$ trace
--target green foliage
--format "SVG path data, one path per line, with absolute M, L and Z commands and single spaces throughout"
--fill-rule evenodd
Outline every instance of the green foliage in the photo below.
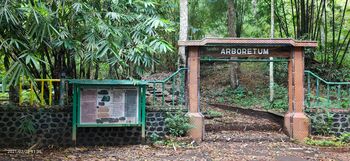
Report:
M 350 2 L 347 0 L 337 0 L 333 1 L 321 0 L 313 1 L 281 0 L 276 0 L 274 6 L 275 13 L 274 32 L 276 38 L 290 38 L 306 40 L 314 40 L 319 43 L 319 47 L 315 49 L 305 49 L 306 69 L 312 69 L 319 68 L 319 74 L 328 75 L 323 78 L 332 78 L 328 80 L 344 80 L 349 81 L 350 75 L 349 65 L 350 59 L 349 55 L 350 51 L 350 45 L 349 17 L 350 13 L 349 6 Z M 227 37 L 228 33 L 228 24 L 222 22 L 227 22 L 228 16 L 227 17 L 228 8 L 227 1 L 209 0 L 196 0 L 189 2 L 190 39 L 200 39 L 207 36 Z M 237 37 L 261 37 L 266 38 L 270 37 L 270 30 L 272 26 L 270 24 L 270 1 L 234 1 L 235 15 L 235 25 Z M 280 66 L 279 63 L 275 63 L 275 81 L 280 84 L 284 83 L 287 77 L 286 66 Z M 307 11 L 313 11 L 312 13 Z
M 274 80 L 276 84 L 278 84 L 282 85 L 287 86 L 287 81 L 285 80 L 288 80 L 288 62 L 277 62 L 279 63 L 274 63 Z M 270 64 L 266 64 L 267 67 Z M 267 72 L 266 75 L 268 74 Z M 266 71 L 268 71 L 267 69 Z
M 344 133 L 338 137 L 338 140 L 341 142 L 346 143 L 350 143 L 350 133 Z
M 4 77 L 7 85 L 17 85 L 20 77 L 27 76 L 32 80 L 36 78 L 59 78 L 61 72 L 65 72 L 68 78 L 117 78 L 121 79 L 134 78 L 140 78 L 144 72 L 152 70 L 158 62 L 160 57 L 174 52 L 173 45 L 168 41 L 174 39 L 166 37 L 175 33 L 175 24 L 164 13 L 170 9 L 162 6 L 169 2 L 154 0 L 145 0 L 131 1 L 127 0 L 111 1 L 67 1 L 63 0 L 49 1 L 16 1 L 5 0 L 0 6 L 0 56 L 3 60 L 7 73 Z
M 348 146 L 350 142 L 350 133 L 343 133 L 343 134 L 337 137 L 331 137 L 327 139 L 322 139 L 318 140 L 310 138 L 307 138 L 305 141 L 306 144 L 315 146 L 330 147 L 335 147 Z
M 226 100 L 222 97 L 217 97 L 217 101 L 220 103 L 224 103 L 225 101 Z
M 229 87 L 225 88 L 223 92 L 218 93 L 219 96 L 220 94 L 220 97 L 218 97 L 218 101 L 221 103 L 228 102 L 237 104 L 243 106 L 250 106 L 256 103 L 255 100 L 248 98 L 248 94 L 245 90 L 243 86 L 239 86 L 234 90 Z
M 324 139 L 320 140 L 316 140 L 308 138 L 305 141 L 306 144 L 315 146 L 330 147 L 337 147 L 344 146 L 344 142 L 338 141 L 336 139 L 328 140 Z
M 312 94 L 311 94 L 308 96 L 311 101 L 310 101 L 306 99 L 306 105 L 310 108 L 341 108 L 346 109 L 350 108 L 350 101 L 347 94 L 342 94 L 339 99 L 328 99 L 328 97 L 327 96 L 323 96 L 324 94 L 322 93 L 323 95 L 317 97 L 316 95 Z M 338 97 L 333 95 L 338 95 L 336 94 L 332 94 L 332 92 L 330 92 L 330 97 Z M 308 110 L 308 109 L 309 108 L 305 109 Z M 325 91 L 324 93 L 326 93 Z
M 207 117 L 214 118 L 218 117 L 222 117 L 223 114 L 221 112 L 214 110 L 208 109 L 210 110 L 208 110 L 204 113 L 206 116 Z
M 254 106 L 258 106 L 262 107 L 266 109 L 275 109 L 285 111 L 288 109 L 288 90 L 284 87 L 280 85 L 276 84 L 275 83 L 274 89 L 275 87 L 275 98 L 273 102 L 269 102 L 269 92 L 267 88 L 265 88 L 257 87 L 253 93 L 253 91 L 249 91 L 242 86 L 237 87 L 234 91 L 233 89 L 229 87 L 225 88 L 222 92 L 214 93 L 214 97 L 218 97 L 215 99 L 220 103 L 228 102 L 231 103 L 244 107 L 249 108 Z
M 274 109 L 281 109 L 285 111 L 288 109 L 288 92 L 287 88 L 284 87 L 277 84 L 274 84 L 274 89 L 275 95 L 274 99 L 270 104 L 269 108 Z
M 211 36 L 224 37 L 228 37 L 228 28 L 227 23 L 222 23 L 227 21 L 227 1 L 213 0 L 194 0 L 189 3 L 189 24 L 191 25 L 189 31 L 189 35 L 190 39 L 201 39 L 206 36 L 210 35 Z M 257 1 L 253 6 L 251 1 L 234 1 L 235 15 L 235 25 L 237 37 L 268 37 L 270 28 L 269 26 L 270 18 L 269 10 L 264 9 L 269 8 L 269 4 L 263 1 Z M 195 13 L 197 14 L 190 14 Z
M 28 90 L 23 90 L 21 95 L 22 97 L 23 104 L 30 104 L 30 102 L 31 92 Z M 33 103 L 35 104 L 39 104 L 40 102 L 36 95 L 34 93 L 33 99 Z
M 0 110 L 7 111 L 11 111 L 19 108 L 18 107 L 16 104 L 12 103 L 6 103 L 8 104 L 4 104 L 0 106 Z
M 232 94 L 239 98 L 241 98 L 245 96 L 247 95 L 245 94 L 248 94 L 243 86 L 238 86 L 234 91 L 233 89 Z M 226 91 L 229 93 L 231 93 L 231 91 Z
M 158 134 L 154 133 L 152 133 L 149 137 L 151 142 L 155 143 L 156 142 L 160 140 L 160 136 Z
M 343 68 L 335 69 L 329 66 L 323 65 L 321 66 L 320 65 L 313 67 L 311 70 L 321 77 L 322 78 L 329 81 L 338 82 L 346 82 L 350 81 L 350 72 L 348 68 Z
M 0 100 L 7 100 L 9 98 L 9 94 L 6 92 L 7 93 L 0 92 Z
M 193 144 L 189 143 L 184 140 L 178 140 L 178 138 L 177 138 L 169 137 L 171 138 L 162 139 L 164 140 L 159 140 L 153 143 L 155 145 L 159 145 L 171 148 L 177 148 L 181 147 L 179 148 L 193 147 Z
M 187 133 L 189 129 L 193 128 L 193 127 L 189 122 L 189 117 L 185 115 L 185 113 L 179 110 L 178 112 L 172 113 L 168 112 L 165 120 L 165 124 L 168 129 L 171 136 L 180 137 L 178 136 L 183 136 Z
M 35 133 L 36 131 L 35 127 L 34 129 L 34 124 L 32 118 L 34 116 L 30 115 L 25 115 L 27 116 L 23 116 L 20 120 L 21 124 L 19 127 L 19 131 L 18 132 L 23 134 L 27 134 L 31 135 Z
M 332 114 L 328 112 L 324 113 L 314 113 L 316 114 L 311 116 L 311 121 L 313 126 L 316 130 L 316 133 L 322 135 L 329 135 L 331 134 L 331 130 L 333 122 L 333 114 Z M 324 116 L 326 117 L 321 117 Z
M 341 98 L 340 102 L 339 100 L 340 104 L 340 107 L 345 109 L 350 108 L 350 102 L 349 98 Z

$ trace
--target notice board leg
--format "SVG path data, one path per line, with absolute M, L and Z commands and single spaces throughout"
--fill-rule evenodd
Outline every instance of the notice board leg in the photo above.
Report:
M 146 126 L 142 125 L 142 134 L 141 138 L 142 136 L 141 141 L 142 143 L 146 143 L 145 134 L 145 127 Z
M 141 98 L 142 97 L 141 101 L 141 105 L 142 113 L 141 111 L 142 127 L 142 142 L 145 143 L 146 131 L 145 127 L 146 123 L 146 100 L 145 102 L 146 98 L 145 94 L 146 92 L 146 88 L 144 85 L 142 88 Z
M 74 86 L 73 93 L 74 91 L 73 102 L 73 109 L 72 114 L 73 112 L 72 121 L 72 140 L 75 146 L 76 144 L 76 139 L 77 127 L 76 125 L 77 121 L 77 117 L 76 119 L 77 115 L 76 113 L 77 103 L 77 90 L 78 90 L 76 86 Z
M 72 131 L 72 140 L 74 144 L 75 146 L 76 144 L 76 133 L 77 129 L 76 131 L 76 126 L 73 126 Z

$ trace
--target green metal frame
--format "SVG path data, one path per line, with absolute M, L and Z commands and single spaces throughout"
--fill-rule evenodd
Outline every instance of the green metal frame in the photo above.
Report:
M 135 82 L 124 80 L 69 80 L 69 83 L 73 83 L 73 103 L 72 134 L 72 140 L 76 143 L 77 138 L 76 137 L 78 127 L 133 127 L 137 126 L 141 127 L 141 133 L 142 141 L 146 140 L 145 139 L 146 112 L 145 108 L 146 102 L 146 83 L 142 81 Z M 101 88 L 108 87 L 112 87 L 110 86 L 117 87 L 136 87 L 138 90 L 138 118 L 137 123 L 133 123 L 103 124 L 94 123 L 88 124 L 80 124 L 80 88 L 93 87 Z
M 165 104 L 165 93 L 164 95 L 165 89 L 165 84 L 167 83 L 171 83 L 172 90 L 170 92 L 172 96 L 171 99 L 170 106 L 171 104 L 172 108 L 177 109 L 175 106 L 175 96 L 174 98 L 175 92 L 175 87 L 178 87 L 179 85 L 179 93 L 178 102 L 181 104 L 185 103 L 185 90 L 186 92 L 185 85 L 185 76 L 187 69 L 188 68 L 181 68 L 179 69 L 168 77 L 162 80 L 153 80 L 145 81 L 149 84 L 153 85 L 152 97 L 152 101 L 151 105 L 156 106 L 156 85 L 159 84 L 161 85 L 161 94 L 162 92 L 161 105 L 164 106 Z M 179 84 L 176 84 L 176 81 L 177 77 L 178 77 L 180 81 Z
M 315 93 L 316 97 L 315 102 L 316 106 L 319 106 L 321 102 L 320 99 L 320 83 L 323 83 L 326 87 L 325 86 L 326 94 L 325 93 L 327 101 L 326 107 L 328 107 L 330 106 L 332 102 L 331 97 L 331 86 L 336 86 L 336 89 L 337 101 L 339 101 L 342 99 L 341 92 L 341 87 L 344 86 L 348 86 L 348 94 L 350 97 L 350 87 L 349 89 L 350 82 L 330 82 L 323 79 L 311 71 L 305 70 L 306 77 L 307 81 L 307 92 L 306 96 L 307 106 L 309 108 L 313 108 L 311 104 L 311 91 L 312 93 L 311 86 L 311 78 L 313 77 L 315 80 L 315 86 L 316 84 L 315 91 L 316 89 Z M 332 108 L 336 107 L 337 102 L 333 102 L 334 107 Z M 346 97 L 344 98 L 348 99 L 350 98 Z M 349 108 L 350 108 L 350 107 L 346 107 Z

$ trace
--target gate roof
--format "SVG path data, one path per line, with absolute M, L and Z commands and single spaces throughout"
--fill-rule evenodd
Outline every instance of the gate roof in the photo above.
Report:
M 181 46 L 230 46 L 234 45 L 243 46 L 272 46 L 270 47 L 277 46 L 282 46 L 303 47 L 317 47 L 317 42 L 315 41 L 305 41 L 297 40 L 286 38 L 269 39 L 265 38 L 234 38 L 231 37 L 227 38 L 205 38 L 201 40 L 196 40 L 178 41 L 178 45 Z

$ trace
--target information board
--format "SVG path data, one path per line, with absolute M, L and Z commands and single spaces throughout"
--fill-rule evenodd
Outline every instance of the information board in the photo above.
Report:
M 138 123 L 138 88 L 94 88 L 91 87 L 87 88 L 80 88 L 80 124 L 115 124 L 134 123 Z

